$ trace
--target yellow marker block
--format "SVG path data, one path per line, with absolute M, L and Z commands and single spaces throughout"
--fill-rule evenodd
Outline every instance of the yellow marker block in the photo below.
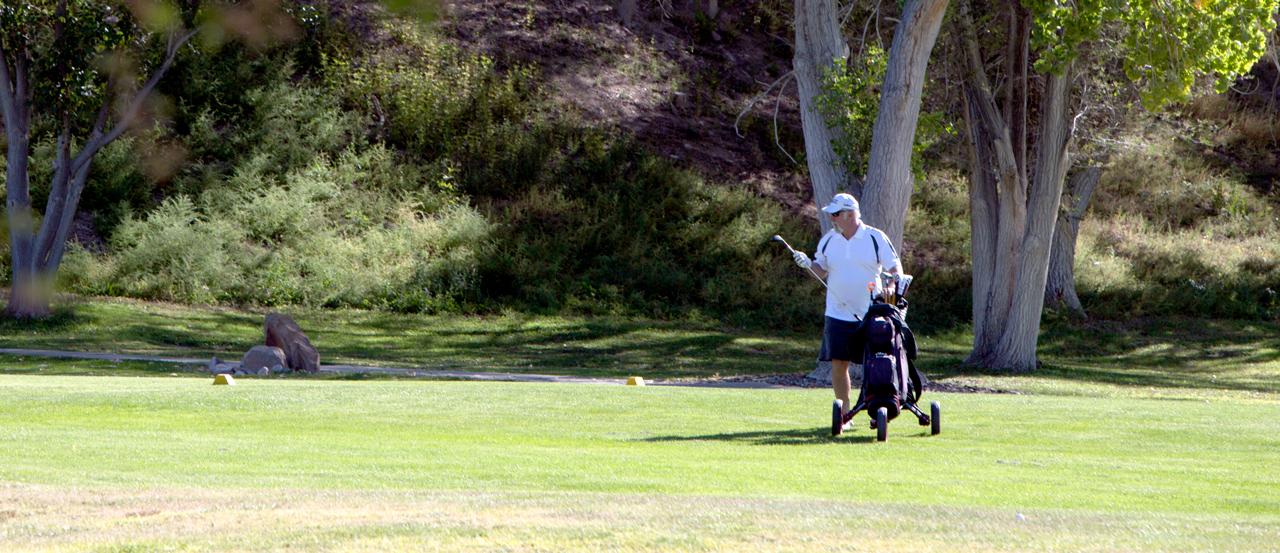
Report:
M 646 385 L 645 381 L 642 377 L 636 376 L 632 376 L 628 378 L 626 385 L 631 386 L 644 386 Z
M 236 384 L 233 376 L 229 374 L 219 374 L 215 376 L 213 384 L 216 385 L 234 385 Z

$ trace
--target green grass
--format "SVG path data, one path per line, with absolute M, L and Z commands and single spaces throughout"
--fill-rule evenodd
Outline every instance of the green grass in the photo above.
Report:
M 404 315 L 373 311 L 289 309 L 321 353 L 322 362 L 439 369 L 544 373 L 578 376 L 672 378 L 808 372 L 818 345 L 819 321 L 811 334 L 730 328 L 705 320 L 661 321 L 611 316 L 586 317 L 509 314 L 488 316 Z M 1017 378 L 971 369 L 962 365 L 971 345 L 972 335 L 963 328 L 918 335 L 921 351 L 920 366 L 937 381 L 1064 395 L 1214 397 L 1241 392 L 1266 395 L 1280 392 L 1280 325 L 1274 322 L 1164 318 L 1151 318 L 1121 323 L 1105 321 L 1080 323 L 1051 319 L 1045 325 L 1040 342 L 1041 368 L 1032 375 Z M 32 324 L 0 319 L 0 348 L 59 349 L 188 357 L 218 356 L 233 360 L 262 340 L 261 328 L 264 312 L 111 299 L 71 297 L 51 320 Z M 135 374 L 198 374 L 190 367 L 161 364 L 133 364 L 18 358 L 0 355 L 0 372 L 55 374 L 116 374 L 123 369 Z
M 110 362 L 0 356 L 0 550 L 145 551 L 404 550 L 847 550 L 851 543 L 923 551 L 1268 550 L 1280 537 L 1280 473 L 1265 469 L 1279 464 L 1280 344 L 1275 323 L 1149 318 L 1127 323 L 1049 321 L 1041 339 L 1042 369 L 1027 377 L 987 373 L 960 366 L 971 338 L 962 328 L 920 336 L 923 366 L 938 381 L 1020 391 L 1024 394 L 927 394 L 944 405 L 944 433 L 933 437 L 907 419 L 894 422 L 889 443 L 875 443 L 865 424 L 837 441 L 827 435 L 828 390 L 750 390 L 299 378 L 245 379 L 236 387 L 215 387 L 194 368 L 162 363 Z M 329 362 L 607 376 L 677 377 L 806 371 L 815 343 L 811 336 L 725 328 L 711 322 L 503 315 L 485 317 L 401 315 L 349 310 L 300 310 L 292 312 Z M 0 346 L 231 358 L 260 340 L 261 312 L 85 298 L 62 308 L 54 319 L 35 324 L 0 321 Z
M 295 544 L 308 549 L 353 550 L 416 547 L 537 550 L 599 548 L 709 550 L 737 547 L 801 550 L 842 548 L 854 533 L 900 546 L 919 543 L 946 550 L 1265 550 L 1280 538 L 1280 477 L 1280 439 L 1274 433 L 1280 402 L 1274 395 L 1187 401 L 1040 395 L 933 394 L 944 406 L 944 433 L 933 437 L 907 419 L 894 422 L 888 443 L 875 443 L 864 426 L 838 441 L 829 438 L 824 423 L 828 390 L 747 390 L 407 381 L 246 380 L 234 387 L 215 387 L 196 379 L 0 376 L 0 511 L 0 549 L 141 550 L 274 550 Z M 236 524 L 224 520 L 224 508 L 240 515 Z
M 689 377 L 716 374 L 766 374 L 801 371 L 816 356 L 817 331 L 811 336 L 739 330 L 704 321 L 662 321 L 617 317 L 570 317 L 512 314 L 481 317 L 457 315 L 407 315 L 357 310 L 288 309 L 321 354 L 321 362 L 442 369 L 493 370 L 591 376 Z M 252 346 L 261 343 L 264 312 L 107 299 L 86 299 L 70 302 L 50 320 L 32 324 L 0 319 L 0 347 L 151 354 L 184 357 L 219 356 L 224 359 L 237 359 Z

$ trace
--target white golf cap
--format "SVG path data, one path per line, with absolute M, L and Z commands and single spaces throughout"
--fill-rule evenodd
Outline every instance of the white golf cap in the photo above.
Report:
M 834 196 L 829 204 L 821 209 L 828 214 L 833 214 L 847 210 L 860 211 L 859 205 L 856 199 L 851 195 L 847 193 L 839 193 Z

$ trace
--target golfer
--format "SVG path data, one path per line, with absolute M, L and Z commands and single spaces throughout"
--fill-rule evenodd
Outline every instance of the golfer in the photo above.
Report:
M 842 402 L 842 416 L 853 407 L 850 399 L 851 390 L 849 368 L 851 361 L 861 361 L 861 352 L 852 351 L 850 338 L 871 306 L 872 288 L 876 294 L 882 293 L 879 275 L 882 271 L 901 274 L 898 255 L 885 232 L 862 223 L 858 201 L 848 193 L 839 193 L 822 210 L 830 214 L 834 227 L 819 240 L 813 260 L 803 252 L 796 252 L 794 257 L 796 264 L 805 269 L 811 269 L 827 281 L 827 289 L 823 343 L 819 359 L 833 364 L 831 376 L 834 393 Z

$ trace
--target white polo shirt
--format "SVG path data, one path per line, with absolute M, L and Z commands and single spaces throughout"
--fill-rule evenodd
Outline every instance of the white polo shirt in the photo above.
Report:
M 867 283 L 875 283 L 876 293 L 880 292 L 879 273 L 899 266 L 899 258 L 891 242 L 885 233 L 864 223 L 850 239 L 846 239 L 839 231 L 834 228 L 821 238 L 814 256 L 815 262 L 828 273 L 827 280 L 826 316 L 846 321 L 858 321 L 865 315 L 871 304 Z M 877 262 L 876 244 L 879 252 Z

